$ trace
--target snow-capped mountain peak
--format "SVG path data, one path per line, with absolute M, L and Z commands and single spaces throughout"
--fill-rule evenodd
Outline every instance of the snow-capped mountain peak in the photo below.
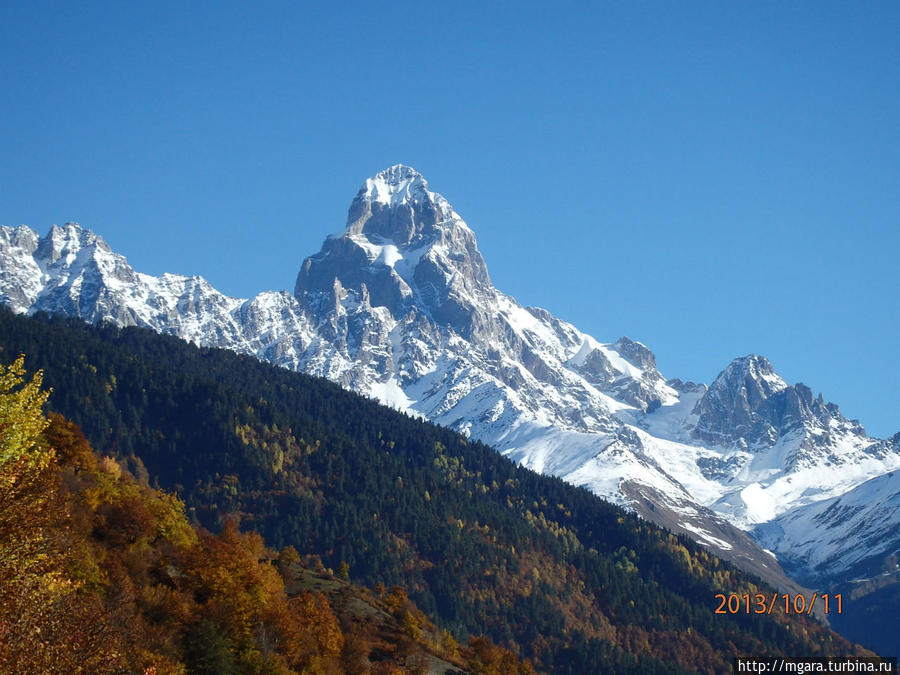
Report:
M 765 357 L 751 354 L 745 357 L 738 357 L 723 371 L 711 387 L 713 389 L 720 380 L 735 380 L 740 379 L 744 381 L 745 385 L 751 382 L 755 383 L 769 396 L 786 388 L 787 384 L 774 370 L 773 366 Z
M 426 179 L 413 168 L 399 164 L 378 173 L 364 182 L 350 206 L 345 234 L 376 235 L 389 240 L 396 246 L 415 245 L 457 228 L 472 232 L 443 196 L 430 190 Z
M 398 164 L 365 181 L 350 208 L 344 233 L 326 239 L 320 252 L 303 262 L 295 284 L 295 295 L 301 303 L 316 307 L 321 306 L 323 296 L 333 295 L 335 279 L 349 295 L 349 302 L 358 304 L 364 297 L 374 307 L 385 307 L 396 320 L 414 311 L 441 325 L 452 326 L 457 334 L 470 334 L 483 329 L 489 318 L 483 311 L 497 292 L 493 287 L 473 232 L 442 196 L 429 190 L 425 178 L 409 167 Z
M 68 222 L 63 226 L 53 225 L 47 236 L 41 239 L 39 248 L 36 252 L 36 256 L 50 264 L 56 263 L 62 257 L 70 258 L 78 255 L 81 250 L 95 248 L 104 254 L 112 254 L 111 249 L 102 237 L 89 230 L 82 228 L 77 222 Z
M 719 445 L 730 445 L 738 442 L 745 443 L 752 447 L 765 447 L 776 442 L 779 436 L 779 426 L 782 402 L 777 395 L 789 389 L 787 383 L 776 374 L 770 362 L 762 356 L 751 355 L 734 359 L 718 376 L 698 403 L 694 411 L 700 417 L 693 433 L 696 438 L 702 441 Z
M 140 275 L 98 236 L 74 224 L 53 228 L 45 238 L 26 227 L 0 229 L 0 300 L 20 312 L 48 311 L 121 325 L 139 325 L 205 345 L 230 348 L 288 368 L 326 377 L 348 388 L 489 443 L 508 456 L 536 470 L 553 473 L 696 538 L 740 563 L 758 555 L 757 574 L 770 568 L 771 560 L 725 520 L 744 528 L 771 521 L 789 509 L 836 497 L 900 465 L 899 444 L 867 438 L 863 429 L 801 384 L 789 386 L 763 357 L 753 355 L 734 360 L 709 387 L 664 378 L 649 347 L 627 337 L 605 344 L 541 308 L 525 307 L 493 286 L 474 234 L 444 197 L 430 189 L 424 177 L 409 166 L 395 165 L 366 180 L 351 203 L 345 229 L 326 238 L 320 251 L 302 261 L 293 294 L 266 292 L 248 300 L 224 296 L 199 277 Z
M 365 181 L 356 198 L 378 203 L 387 206 L 392 206 L 429 199 L 433 194 L 428 189 L 428 183 L 424 176 L 413 168 L 402 164 L 397 164 L 378 173 Z

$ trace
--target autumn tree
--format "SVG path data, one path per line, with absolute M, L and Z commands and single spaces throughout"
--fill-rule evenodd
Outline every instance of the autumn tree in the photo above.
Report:
M 41 435 L 49 423 L 41 410 L 49 394 L 42 389 L 42 377 L 40 372 L 26 379 L 24 357 L 20 357 L 7 368 L 0 363 L 0 671 L 21 673 L 100 672 L 120 665 L 118 641 L 98 598 L 78 594 L 79 584 L 68 573 L 66 556 L 67 541 L 65 528 L 57 527 L 65 515 L 58 488 L 59 479 L 53 450 L 44 442 Z
M 46 428 L 48 422 L 43 413 L 42 407 L 49 396 L 49 392 L 42 390 L 42 372 L 38 371 L 27 382 L 24 364 L 24 355 L 20 355 L 10 366 L 6 367 L 0 364 L 0 467 L 27 456 L 37 445 L 42 431 Z M 47 460 L 47 453 L 32 453 L 29 459 L 33 461 Z

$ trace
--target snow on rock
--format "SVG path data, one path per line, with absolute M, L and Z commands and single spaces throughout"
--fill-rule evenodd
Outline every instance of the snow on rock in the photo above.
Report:
M 754 534 L 797 572 L 799 577 L 809 583 L 821 583 L 840 578 L 843 571 L 851 570 L 858 575 L 872 576 L 880 572 L 883 558 L 900 553 L 900 529 L 896 526 L 900 517 L 900 471 L 892 471 L 864 482 L 843 494 L 792 508 L 778 517 L 759 526 Z

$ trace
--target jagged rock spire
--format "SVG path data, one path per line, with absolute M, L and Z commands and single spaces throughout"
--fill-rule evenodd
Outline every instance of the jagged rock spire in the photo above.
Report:
M 398 164 L 382 171 L 365 181 L 350 206 L 345 232 L 326 240 L 321 251 L 303 262 L 294 288 L 298 300 L 315 302 L 315 295 L 331 290 L 335 277 L 349 291 L 361 294 L 363 284 L 367 287 L 372 305 L 387 307 L 394 316 L 402 316 L 414 307 L 441 324 L 450 324 L 465 332 L 474 320 L 479 323 L 476 299 L 494 293 L 484 260 L 477 247 L 475 235 L 444 197 L 430 190 L 424 177 L 413 168 Z
M 413 168 L 399 164 L 382 171 L 365 181 L 351 204 L 348 214 L 346 233 L 376 235 L 391 240 L 396 246 L 407 246 L 421 239 L 438 236 L 441 230 L 467 226 L 442 196 L 429 190 L 427 180 Z

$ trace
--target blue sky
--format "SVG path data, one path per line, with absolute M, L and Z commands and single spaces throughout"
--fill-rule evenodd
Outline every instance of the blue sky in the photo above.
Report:
M 329 234 L 342 229 L 350 201 L 365 178 L 398 161 L 418 168 L 475 230 L 495 284 L 525 304 L 543 306 L 606 342 L 626 334 L 651 346 L 665 375 L 709 382 L 734 356 L 763 353 L 789 382 L 803 381 L 881 437 L 900 431 L 900 311 L 900 38 L 900 3 L 833 3 L 700 2 L 534 3 L 348 3 L 159 3 L 2 3 L 0 9 L 0 225 L 29 224 L 43 233 L 53 224 L 73 220 L 97 231 L 141 272 L 201 274 L 225 293 L 246 297 L 262 290 L 292 288 L 299 265 Z

